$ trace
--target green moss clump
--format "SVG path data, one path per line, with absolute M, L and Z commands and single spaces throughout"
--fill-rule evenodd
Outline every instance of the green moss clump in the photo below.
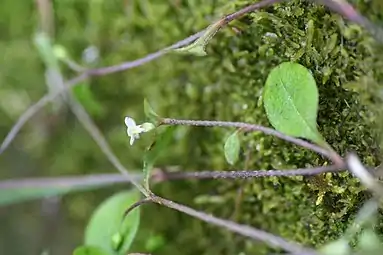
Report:
M 89 81 L 95 98 L 103 107 L 102 115 L 91 115 L 107 138 L 117 155 L 128 169 L 139 169 L 142 165 L 142 152 L 147 145 L 144 135 L 133 147 L 129 147 L 122 118 L 127 114 L 140 122 L 144 119 L 142 103 L 145 96 L 160 115 L 177 118 L 243 121 L 269 126 L 262 105 L 262 87 L 270 70 L 283 61 L 296 61 L 310 69 L 315 77 L 320 91 L 319 129 L 328 142 L 341 154 L 354 150 L 360 155 L 364 163 L 373 166 L 380 164 L 379 139 L 375 127 L 381 120 L 382 53 L 373 40 L 362 28 L 346 22 L 323 7 L 307 1 L 294 0 L 263 9 L 231 24 L 216 35 L 208 46 L 208 57 L 169 55 L 138 68 L 105 77 L 97 77 Z M 165 197 L 213 214 L 257 227 L 303 244 L 317 246 L 340 236 L 362 203 L 368 196 L 357 180 L 345 173 L 336 175 L 330 174 L 309 178 L 268 178 L 239 181 L 179 181 L 160 184 L 155 187 L 157 193 Z M 163 1 L 133 0 L 129 1 L 56 1 L 54 5 L 55 13 L 55 42 L 64 46 L 76 61 L 81 62 L 81 53 L 88 45 L 95 45 L 101 52 L 100 66 L 112 65 L 144 56 L 198 31 L 220 17 L 255 1 L 249 0 L 229 1 L 225 0 Z M 229 167 L 224 160 L 223 149 L 224 138 L 232 130 L 197 128 L 180 128 L 179 136 L 158 165 L 180 165 L 184 171 L 203 169 L 286 169 L 315 166 L 328 163 L 325 159 L 311 152 L 275 138 L 258 133 L 243 135 L 241 161 L 234 167 Z M 32 162 L 28 170 L 39 176 L 96 173 L 110 170 L 111 166 L 91 139 L 73 117 L 64 110 L 48 119 L 43 113 L 35 129 L 47 131 L 47 137 L 26 129 L 17 141 L 18 148 L 12 158 L 24 159 L 18 162 Z M 151 205 L 143 207 L 142 224 L 132 250 L 157 254 L 265 254 L 270 249 L 264 245 L 215 227 L 168 209 Z M 31 41 L 35 28 L 32 22 L 26 23 L 20 16 L 37 20 L 38 12 L 26 5 L 20 5 L 17 1 L 5 0 L 0 19 L 4 39 L 0 39 L 0 52 L 4 53 L 3 65 L 7 69 L 0 75 L 0 79 L 6 86 L 0 92 L 4 99 L 26 94 L 30 101 L 34 101 L 45 92 L 43 68 Z M 65 223 L 60 226 L 60 243 L 52 248 L 55 254 L 70 254 L 81 238 L 83 229 L 93 209 L 111 190 L 84 195 L 79 199 L 68 198 L 64 212 L 75 227 Z M 40 234 L 26 235 L 15 232 L 15 224 L 29 226 L 31 216 L 28 210 L 28 215 L 13 216 L 13 221 L 4 220 L 6 227 L 3 245 L 9 254 L 24 254 L 40 243 Z M 353 0 L 355 5 L 375 23 L 383 22 L 381 1 Z M 3 138 L 20 112 L 11 113 L 10 107 L 1 106 L 0 113 L 8 126 L 1 129 Z M 161 235 L 165 244 L 154 250 L 148 248 L 147 238 L 152 235 Z M 74 74 L 68 70 L 63 71 L 69 77 Z M 2 174 L 14 177 L 14 171 Z M 14 240 L 27 246 L 14 245 Z
M 329 13 L 326 8 L 303 1 L 292 1 L 276 5 L 250 15 L 232 25 L 241 31 L 235 35 L 228 28 L 216 36 L 208 47 L 209 56 L 205 58 L 174 58 L 181 68 L 183 61 L 191 61 L 184 68 L 176 100 L 169 102 L 167 113 L 173 117 L 243 121 L 269 126 L 261 102 L 262 88 L 268 74 L 273 67 L 284 61 L 296 61 L 310 69 L 313 73 L 320 91 L 320 106 L 318 124 L 321 132 L 329 143 L 342 155 L 350 151 L 356 151 L 367 165 L 374 166 L 380 164 L 379 142 L 374 127 L 377 116 L 376 101 L 369 104 L 361 100 L 372 91 L 355 91 L 350 89 L 350 84 L 368 79 L 372 83 L 381 83 L 381 64 L 382 55 L 378 52 L 373 39 L 358 26 L 345 23 L 339 16 Z M 239 222 L 252 225 L 306 245 L 318 246 L 341 235 L 362 203 L 368 196 L 357 180 L 346 173 L 330 174 L 309 178 L 267 178 L 242 181 L 217 181 L 208 185 L 212 193 L 220 198 L 220 206 L 212 204 L 200 207 L 222 217 L 231 217 Z M 249 134 L 242 137 L 243 153 L 241 162 L 232 169 L 289 169 L 313 166 L 330 163 L 320 156 L 277 139 L 260 134 Z M 228 169 L 222 153 L 223 139 L 227 131 L 223 130 L 192 129 L 186 143 L 189 159 L 184 163 L 186 169 Z M 206 237 L 208 241 L 198 235 L 195 241 L 205 254 L 216 254 L 208 252 L 211 246 L 218 245 L 225 254 L 243 252 L 247 254 L 263 254 L 269 249 L 244 238 L 234 238 L 217 229 L 216 237 Z M 253 1 L 239 1 L 226 7 L 224 11 L 237 9 Z M 181 187 L 169 183 L 171 193 L 158 191 L 171 198 Z M 193 182 L 188 189 L 198 190 L 206 185 L 201 182 Z M 169 95 L 175 95 L 174 87 L 164 90 Z M 175 238 L 177 245 L 188 245 Z M 213 240 L 227 238 L 217 243 Z M 173 109 L 181 103 L 183 107 Z

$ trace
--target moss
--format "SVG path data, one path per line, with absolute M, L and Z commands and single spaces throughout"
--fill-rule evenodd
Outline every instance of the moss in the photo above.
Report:
M 320 107 L 318 119 L 319 128 L 326 139 L 341 155 L 352 150 L 357 152 L 366 164 L 374 167 L 380 163 L 380 157 L 377 135 L 373 128 L 377 117 L 376 100 L 361 100 L 365 97 L 370 99 L 372 90 L 350 90 L 351 85 L 364 79 L 379 84 L 381 77 L 381 57 L 372 38 L 358 26 L 346 23 L 336 15 L 329 13 L 324 7 L 302 1 L 292 1 L 288 3 L 279 4 L 248 16 L 232 25 L 241 30 L 235 35 L 228 29 L 218 34 L 208 47 L 209 57 L 200 59 L 192 57 L 173 57 L 184 72 L 179 76 L 181 88 L 177 90 L 177 97 L 168 104 L 166 113 L 173 117 L 233 120 L 269 125 L 261 103 L 262 88 L 268 73 L 275 66 L 284 61 L 297 61 L 312 71 L 320 90 Z M 237 221 L 260 228 L 304 244 L 318 246 L 341 235 L 362 203 L 368 196 L 357 180 L 347 173 L 329 174 L 311 178 L 269 178 L 241 181 L 218 181 L 209 183 L 209 190 L 216 196 L 220 196 L 221 204 L 204 204 L 203 209 L 225 218 L 233 217 Z M 242 137 L 243 152 L 242 159 L 233 169 L 283 169 L 312 166 L 328 163 L 324 158 L 264 134 L 250 134 Z M 186 169 L 229 169 L 222 154 L 223 138 L 227 131 L 200 129 L 191 129 L 186 144 L 190 160 L 183 163 Z M 197 235 L 194 241 L 204 254 L 219 254 L 210 250 L 212 245 L 226 255 L 242 251 L 246 254 L 263 254 L 269 249 L 258 243 L 241 238 L 234 238 L 219 230 L 212 237 L 205 233 L 210 227 L 203 226 L 203 234 L 209 241 Z M 180 187 L 169 183 L 170 191 L 160 190 L 163 195 L 173 197 Z M 236 9 L 252 1 L 236 1 L 239 3 L 227 5 L 225 11 Z M 193 182 L 188 189 L 201 190 L 206 184 Z M 181 239 L 175 239 L 173 244 L 180 247 L 189 245 Z M 175 87 L 163 89 L 167 96 L 174 96 Z M 182 69 L 181 64 L 187 61 L 191 63 Z M 181 101 L 183 107 L 174 109 Z M 178 231 L 183 231 L 181 226 L 177 226 Z M 238 190 L 243 195 L 237 196 Z
M 356 151 L 367 165 L 374 166 L 380 164 L 379 139 L 375 127 L 380 121 L 382 70 L 382 53 L 368 34 L 359 27 L 346 22 L 323 7 L 304 1 L 296 0 L 273 6 L 234 22 L 215 36 L 209 45 L 207 57 L 169 55 L 138 68 L 110 76 L 91 79 L 93 93 L 104 109 L 104 115 L 93 116 L 118 156 L 129 169 L 140 169 L 143 149 L 147 146 L 144 136 L 134 146 L 129 148 L 122 120 L 127 113 L 139 121 L 143 119 L 142 101 L 146 96 L 160 115 L 178 118 L 244 121 L 269 126 L 261 102 L 262 88 L 270 69 L 284 61 L 297 61 L 311 70 L 316 78 L 320 93 L 319 127 L 326 140 L 343 155 L 350 150 Z M 329 174 L 312 178 L 269 178 L 240 181 L 183 181 L 160 184 L 155 189 L 158 194 L 216 215 L 260 228 L 304 244 L 317 246 L 341 235 L 360 205 L 368 196 L 357 180 L 345 173 L 336 175 Z M 218 17 L 254 2 L 250 0 L 136 1 L 84 1 L 55 1 L 56 42 L 64 45 L 75 59 L 81 63 L 81 53 L 86 46 L 93 44 L 101 49 L 100 65 L 106 66 L 141 57 L 201 29 Z M 187 128 L 182 131 L 159 165 L 179 165 L 185 171 L 200 169 L 281 169 L 314 166 L 328 163 L 325 159 L 313 153 L 269 136 L 257 133 L 242 136 L 242 153 L 240 163 L 233 167 L 227 166 L 223 154 L 223 139 L 232 130 L 197 128 Z M 143 207 L 142 225 L 133 250 L 146 252 L 145 245 L 150 234 L 162 235 L 166 244 L 152 253 L 161 254 L 265 254 L 268 248 L 264 245 L 230 233 L 168 209 L 151 206 Z M 38 171 L 32 174 L 41 175 L 106 172 L 111 166 L 72 115 L 61 113 L 45 121 L 45 114 L 38 121 L 41 130 L 48 130 L 45 142 L 30 147 L 30 141 L 41 133 L 26 130 L 18 139 L 17 143 L 31 158 Z M 14 1 L 6 0 L 7 7 L 0 18 L 6 39 L 0 42 L 0 48 L 9 57 L 3 60 L 7 75 L 0 74 L 0 80 L 36 98 L 46 87 L 30 86 L 30 80 L 39 85 L 43 79 L 42 68 L 30 40 L 34 30 L 32 23 L 19 22 L 8 11 Z M 58 242 L 68 244 L 52 248 L 54 254 L 70 254 L 74 245 L 80 243 L 78 230 L 102 197 L 85 194 L 87 199 L 65 201 L 68 223 L 60 226 L 60 233 L 67 233 Z M 382 1 L 354 0 L 359 9 L 377 24 L 382 22 Z M 41 235 L 34 233 L 24 238 L 19 235 L 10 242 L 4 241 L 10 254 L 16 254 L 13 249 L 22 247 L 10 244 L 16 239 L 19 243 L 40 243 L 33 238 Z M 35 20 L 37 15 L 18 4 L 15 8 Z M 21 224 L 22 218 L 16 218 L 14 224 Z M 1 129 L 3 138 L 9 127 Z M 20 53 L 26 50 L 28 54 L 21 58 Z M 79 214 L 78 204 L 84 204 Z M 68 70 L 64 71 L 69 76 L 74 74 Z M 9 96 L 2 89 L 0 95 Z M 208 196 L 212 197 L 211 202 L 206 202 Z M 74 228 L 68 233 L 71 222 Z M 7 30 L 5 24 L 13 24 Z M 20 69 L 26 70 L 20 77 Z M 12 223 L 9 232 L 13 232 Z

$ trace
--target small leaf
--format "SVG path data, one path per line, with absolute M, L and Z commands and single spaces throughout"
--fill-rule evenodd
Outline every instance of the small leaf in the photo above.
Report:
M 144 178 L 144 184 L 145 188 L 149 190 L 149 181 L 154 165 L 156 161 L 159 157 L 166 149 L 166 148 L 170 143 L 171 142 L 174 135 L 174 132 L 176 127 L 174 126 L 173 126 L 166 127 L 166 130 L 159 134 L 156 134 L 156 139 L 147 150 L 145 153 L 144 158 L 143 166 Z
M 140 212 L 138 207 L 126 216 L 124 214 L 127 208 L 140 199 L 140 193 L 134 190 L 117 193 L 110 197 L 99 206 L 92 215 L 85 232 L 85 245 L 97 246 L 108 252 L 109 254 L 118 255 L 125 255 L 129 249 L 137 232 L 140 219 Z M 116 236 L 118 236 L 118 243 L 116 243 Z
M 240 148 L 240 143 L 238 135 L 238 131 L 236 131 L 228 137 L 224 145 L 224 151 L 225 157 L 227 161 L 230 165 L 234 165 L 238 159 L 239 158 Z
M 269 74 L 265 84 L 263 100 L 266 113 L 271 125 L 277 130 L 289 136 L 305 138 L 311 140 L 316 143 L 323 146 L 328 146 L 317 129 L 317 123 L 316 123 L 319 99 L 317 86 L 314 78 L 308 69 L 297 63 L 289 62 L 285 62 L 274 68 Z
M 208 27 L 203 35 L 194 42 L 184 47 L 175 49 L 173 50 L 174 52 L 183 53 L 190 53 L 199 56 L 203 56 L 207 55 L 206 51 L 205 50 L 206 46 L 213 36 L 221 29 L 223 24 L 223 20 L 219 20 L 219 21 L 213 24 Z
M 82 246 L 78 247 L 74 250 L 73 255 L 109 255 L 109 254 L 99 247 L 93 246 Z
M 147 100 L 145 98 L 144 103 L 144 110 L 145 114 L 149 121 L 151 121 L 154 125 L 158 125 L 159 119 L 160 119 L 159 115 L 155 112 Z

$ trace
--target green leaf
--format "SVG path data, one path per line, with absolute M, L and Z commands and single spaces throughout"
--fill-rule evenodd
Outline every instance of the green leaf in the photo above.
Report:
M 144 111 L 145 115 L 148 119 L 150 121 L 155 125 L 159 125 L 158 124 L 160 118 L 159 115 L 155 112 L 149 103 L 145 98 L 144 101 Z
M 143 168 L 144 176 L 144 184 L 145 188 L 149 190 L 149 181 L 151 173 L 152 170 L 156 161 L 159 157 L 166 149 L 166 148 L 170 143 L 171 142 L 174 135 L 174 132 L 176 127 L 174 126 L 168 126 L 170 127 L 166 127 L 165 131 L 159 134 L 156 134 L 156 138 L 155 140 L 149 147 L 145 153 L 144 158 Z
M 81 246 L 79 247 L 78 247 L 74 250 L 73 255 L 111 255 L 99 247 L 95 246 Z
M 208 27 L 203 35 L 194 42 L 184 47 L 175 49 L 172 51 L 179 53 L 190 53 L 199 56 L 203 56 L 207 55 L 206 51 L 205 50 L 206 46 L 213 36 L 222 28 L 223 22 L 224 21 L 220 20 L 219 21 L 213 24 Z
M 240 143 L 238 135 L 238 131 L 236 131 L 228 137 L 224 145 L 224 151 L 225 157 L 228 163 L 232 165 L 234 165 L 237 161 L 239 157 L 240 149 Z
M 85 232 L 85 244 L 87 245 L 99 247 L 111 254 L 116 255 L 125 255 L 129 249 L 137 232 L 140 219 L 140 210 L 137 208 L 124 217 L 125 212 L 127 208 L 140 199 L 140 193 L 134 189 L 130 191 L 125 191 L 115 194 L 102 203 L 94 212 L 89 222 Z
M 298 63 L 290 62 L 286 62 L 279 65 L 272 70 L 267 78 L 264 90 L 263 100 L 266 113 L 271 125 L 277 130 L 289 136 L 305 138 L 311 140 L 319 145 L 328 146 L 317 129 L 317 123 L 316 123 L 319 99 L 317 86 L 314 78 L 308 69 Z
M 112 174 L 100 175 L 82 176 L 68 177 L 46 178 L 33 178 L 9 180 L 0 182 L 0 205 L 7 205 L 43 198 L 54 196 L 63 195 L 70 193 L 91 190 L 117 184 L 116 176 Z

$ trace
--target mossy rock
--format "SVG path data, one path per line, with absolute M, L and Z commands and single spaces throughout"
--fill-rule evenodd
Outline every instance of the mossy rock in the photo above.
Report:
M 381 115 L 382 52 L 372 37 L 360 27 L 346 22 L 323 7 L 306 1 L 295 0 L 272 6 L 234 22 L 217 34 L 208 45 L 206 57 L 170 55 L 129 71 L 90 80 L 92 92 L 105 111 L 99 115 L 90 113 L 106 136 L 117 155 L 129 169 L 139 169 L 142 164 L 142 152 L 146 145 L 144 137 L 129 148 L 122 117 L 129 115 L 139 122 L 143 119 L 142 98 L 147 98 L 160 115 L 174 118 L 243 121 L 269 126 L 261 102 L 262 88 L 270 70 L 281 62 L 296 61 L 310 69 L 315 77 L 320 93 L 319 128 L 326 140 L 342 155 L 352 150 L 357 152 L 366 164 L 373 166 L 380 164 L 379 138 L 376 127 L 382 120 Z M 335 175 L 329 174 L 312 178 L 269 178 L 234 181 L 176 181 L 156 185 L 155 190 L 159 195 L 224 218 L 251 225 L 309 246 L 318 246 L 341 235 L 362 203 L 368 196 L 357 180 L 344 173 Z M 56 26 L 55 42 L 64 46 L 76 61 L 81 62 L 81 52 L 89 45 L 97 46 L 101 53 L 100 66 L 113 65 L 146 55 L 198 31 L 220 17 L 256 1 L 242 0 L 149 1 L 145 0 L 119 1 L 54 1 Z M 180 165 L 183 171 L 235 169 L 288 169 L 321 165 L 328 163 L 325 159 L 311 152 L 272 137 L 256 133 L 241 136 L 242 153 L 240 162 L 231 168 L 225 161 L 223 151 L 224 138 L 233 130 L 213 128 L 181 128 L 178 137 L 158 165 Z M 142 224 L 133 250 L 158 254 L 265 254 L 269 247 L 163 207 L 149 205 L 143 207 Z M 71 115 L 61 113 L 47 121 L 44 114 L 37 122 L 51 132 L 38 145 L 28 146 L 36 132 L 24 131 L 16 141 L 36 165 L 38 176 L 104 172 L 111 167 L 97 146 Z M 31 41 L 34 30 L 33 22 L 25 22 L 17 17 L 23 16 L 36 20 L 39 14 L 31 7 L 7 0 L 0 19 L 5 26 L 0 51 L 7 53 L 2 65 L 8 68 L 0 77 L 4 84 L 16 94 L 29 94 L 28 101 L 36 101 L 46 89 L 43 84 L 43 68 Z M 60 230 L 60 242 L 66 245 L 56 247 L 57 254 L 68 254 L 80 241 L 83 228 L 91 212 L 110 190 L 69 199 L 64 211 L 76 226 L 69 232 L 64 230 L 70 224 L 62 224 Z M 3 241 L 12 254 L 16 254 L 15 250 L 25 248 L 13 243 L 29 243 L 24 247 L 40 242 L 32 239 L 41 235 L 22 237 L 18 232 L 12 233 L 14 224 L 30 221 L 29 210 L 27 215 L 14 218 L 5 232 L 11 242 Z M 381 1 L 355 0 L 354 4 L 375 23 L 383 22 Z M 164 244 L 156 249 L 146 241 L 151 234 L 162 236 Z M 3 108 L 4 123 L 12 124 L 21 112 L 6 115 Z M 9 128 L 4 126 L 1 130 L 4 137 Z M 74 74 L 68 70 L 63 71 L 68 77 Z M 9 96 L 8 90 L 1 90 L 5 97 Z M 13 177 L 14 172 L 3 173 Z
M 284 61 L 295 61 L 309 68 L 316 79 L 320 94 L 318 123 L 320 131 L 329 143 L 342 155 L 354 150 L 368 166 L 380 165 L 379 136 L 375 129 L 380 112 L 381 97 L 377 94 L 382 75 L 382 57 L 373 38 L 359 26 L 347 23 L 337 15 L 332 14 L 324 7 L 304 1 L 291 1 L 276 5 L 250 15 L 236 22 L 216 35 L 207 48 L 208 57 L 171 57 L 182 74 L 171 79 L 179 79 L 178 86 L 165 86 L 161 91 L 166 98 L 172 98 L 162 111 L 163 115 L 177 118 L 242 121 L 269 126 L 262 104 L 262 89 L 268 74 L 272 68 Z M 306 245 L 317 247 L 340 236 L 351 221 L 360 206 L 369 196 L 357 180 L 347 173 L 337 174 L 326 174 L 316 177 L 266 178 L 241 181 L 207 181 L 161 184 L 156 191 L 166 197 L 185 203 L 224 218 L 230 218 L 238 222 L 251 225 Z M 240 163 L 231 168 L 223 159 L 223 141 L 231 130 L 190 128 L 184 142 L 188 157 L 182 164 L 185 170 L 208 169 L 290 169 L 328 164 L 327 160 L 306 150 L 260 133 L 241 136 L 242 152 Z M 237 237 L 203 223 L 199 223 L 182 216 L 180 222 L 156 213 L 158 219 L 165 217 L 158 231 L 164 231 L 169 239 L 163 254 L 172 254 L 178 250 L 183 254 L 265 254 L 270 248 L 242 237 Z M 223 8 L 226 12 L 235 10 L 254 1 L 238 1 Z M 189 201 L 196 193 L 200 194 L 198 201 L 206 201 L 197 205 Z M 352 90 L 356 84 L 362 84 L 358 90 Z M 365 4 L 359 1 L 359 6 L 365 8 Z

